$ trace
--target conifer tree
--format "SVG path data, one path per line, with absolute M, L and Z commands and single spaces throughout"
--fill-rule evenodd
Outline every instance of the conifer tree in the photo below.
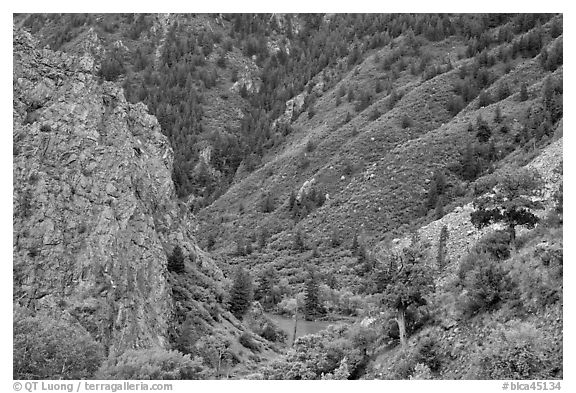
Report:
M 435 217 L 437 220 L 443 217 L 444 215 L 444 200 L 443 196 L 439 196 L 436 204 L 435 211 Z
M 270 193 L 267 192 L 263 197 L 262 202 L 262 210 L 264 213 L 268 213 L 273 212 L 275 208 L 274 206 L 274 202 L 273 198 Z
M 462 177 L 466 180 L 470 181 L 476 179 L 479 173 L 479 169 L 477 161 L 475 157 L 475 153 L 472 144 L 468 143 L 466 146 L 462 159 Z
M 355 254 L 357 252 L 359 245 L 358 236 L 359 235 L 355 234 L 353 240 L 351 248 L 351 251 Z
M 238 319 L 242 319 L 243 315 L 248 311 L 252 298 L 252 281 L 248 272 L 243 267 L 239 266 L 235 272 L 233 284 L 230 294 L 229 307 L 230 312 Z
M 446 243 L 448 239 L 448 229 L 446 225 L 444 225 L 441 229 L 439 237 L 438 250 L 437 259 L 437 263 L 438 269 L 443 269 L 446 265 Z
M 516 169 L 498 174 L 491 175 L 478 184 L 476 188 L 486 192 L 474 201 L 475 211 L 471 213 L 471 222 L 478 228 L 482 228 L 494 223 L 501 223 L 505 224 L 510 235 L 511 243 L 514 244 L 516 235 L 515 226 L 524 225 L 529 228 L 533 228 L 540 219 L 532 212 L 543 208 L 543 204 L 538 199 L 542 190 L 542 178 L 536 171 L 525 169 Z
M 295 234 L 294 239 L 294 248 L 296 251 L 303 252 L 305 251 L 305 244 L 303 238 L 303 236 L 300 230 L 301 229 L 298 229 Z
M 476 136 L 478 140 L 482 143 L 486 143 L 490 138 L 492 134 L 492 132 L 486 121 L 485 121 L 479 116 L 477 120 L 477 132 Z
M 520 91 L 520 101 L 525 101 L 529 98 L 527 89 L 527 85 L 524 81 L 524 83 L 522 83 Z
M 259 235 L 258 242 L 259 249 L 261 250 L 265 248 L 267 239 L 268 237 L 268 232 L 266 228 L 262 228 Z
M 494 122 L 499 123 L 502 121 L 502 115 L 500 105 L 497 105 L 495 109 L 494 120 Z
M 305 286 L 305 295 L 304 314 L 306 319 L 310 320 L 324 313 L 323 307 L 321 306 L 319 296 L 319 284 L 317 275 L 313 272 L 309 270 L 309 276 Z
M 294 191 L 292 190 L 289 196 L 288 206 L 290 211 L 292 211 L 294 208 L 296 201 L 296 196 Z
M 407 346 L 406 327 L 406 312 L 411 307 L 418 307 L 426 304 L 426 295 L 433 291 L 434 287 L 434 281 L 429 268 L 425 267 L 423 246 L 413 238 L 412 244 L 400 253 L 396 254 L 391 254 L 388 258 L 388 262 L 387 266 L 383 266 L 376 276 L 376 287 L 383 295 L 382 299 L 384 307 L 390 307 L 396 311 L 396 320 L 400 334 L 400 339 L 402 346 Z
M 181 247 L 178 245 L 176 245 L 173 250 L 172 254 L 168 258 L 168 266 L 167 264 L 168 271 L 174 272 L 180 274 L 185 272 L 184 256 Z
M 264 308 L 268 308 L 272 307 L 275 303 L 273 288 L 279 281 L 276 272 L 272 266 L 268 266 L 267 268 L 262 271 L 258 277 L 258 284 L 255 290 L 254 296 L 255 300 L 260 301 Z
M 438 189 L 435 180 L 431 180 L 428 192 L 426 205 L 427 209 L 430 209 L 436 206 L 438 199 Z
M 334 248 L 336 248 L 340 246 L 341 242 L 339 234 L 337 230 L 335 229 L 334 228 L 331 234 L 331 246 Z

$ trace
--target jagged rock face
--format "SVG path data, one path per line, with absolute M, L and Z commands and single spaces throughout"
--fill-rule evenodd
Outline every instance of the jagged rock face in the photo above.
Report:
M 172 300 L 166 278 L 167 255 L 177 243 L 188 255 L 193 254 L 204 272 L 216 280 L 222 280 L 222 272 L 196 247 L 193 235 L 195 224 L 186 207 L 177 203 L 171 178 L 173 153 L 155 118 L 148 114 L 145 105 L 126 103 L 121 89 L 112 83 L 101 83 L 92 74 L 93 61 L 85 57 L 81 59 L 46 50 L 36 50 L 28 33 L 14 31 L 13 180 L 14 192 L 13 209 L 14 301 L 28 307 L 47 309 L 80 323 L 113 353 L 134 348 L 166 345 L 166 332 L 172 312 Z

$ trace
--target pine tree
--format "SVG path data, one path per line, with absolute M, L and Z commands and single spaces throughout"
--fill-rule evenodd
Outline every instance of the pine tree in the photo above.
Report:
M 168 271 L 174 272 L 180 274 L 185 272 L 184 256 L 182 250 L 179 245 L 176 245 L 173 250 L 172 254 L 168 258 L 168 266 L 167 264 Z
M 439 196 L 435 207 L 435 217 L 437 220 L 442 218 L 444 215 L 444 200 L 443 196 Z
M 525 81 L 520 87 L 520 101 L 526 101 L 528 98 L 528 86 Z
M 246 247 L 244 239 L 240 237 L 236 241 L 236 255 L 238 256 L 242 256 L 246 255 Z
M 291 211 L 294 209 L 296 201 L 296 196 L 294 191 L 292 190 L 289 196 L 288 206 L 290 211 Z
M 483 120 L 481 116 L 479 116 L 477 120 L 477 131 L 476 136 L 480 143 L 486 143 L 490 138 L 492 136 L 492 132 L 486 121 Z
M 486 90 L 482 90 L 479 96 L 479 108 L 485 107 L 491 104 L 492 103 L 492 99 L 490 95 Z
M 353 240 L 351 248 L 351 250 L 353 253 L 354 255 L 357 251 L 359 246 L 358 236 L 359 235 L 355 234 Z
M 305 245 L 301 231 L 298 229 L 295 234 L 294 237 L 294 244 L 293 246 L 294 250 L 301 252 L 305 252 Z
M 349 123 L 352 119 L 352 116 L 350 112 L 347 112 L 346 115 L 344 122 L 345 124 Z
M 400 340 L 403 347 L 407 346 L 406 327 L 406 313 L 409 307 L 418 307 L 426 304 L 426 295 L 433 291 L 434 287 L 434 281 L 429 268 L 425 266 L 423 246 L 414 239 L 411 245 L 398 254 L 389 256 L 389 264 L 376 274 L 376 287 L 384 296 L 382 297 L 383 305 L 391 308 L 396 311 L 396 320 L 400 334 Z
M 337 230 L 335 229 L 334 229 L 331 234 L 331 246 L 334 248 L 336 248 L 340 246 L 341 242 L 340 237 Z
M 262 229 L 260 232 L 258 239 L 258 245 L 260 250 L 262 250 L 265 248 L 267 239 L 268 237 L 268 232 L 266 228 L 262 228 Z
M 448 229 L 446 225 L 444 225 L 441 229 L 439 237 L 438 250 L 437 259 L 437 263 L 438 269 L 443 269 L 446 265 L 446 243 L 448 239 L 449 234 L 448 233 Z
M 495 123 L 500 123 L 502 120 L 502 115 L 500 105 L 497 105 L 495 109 L 494 120 Z
M 236 270 L 233 283 L 230 294 L 229 307 L 230 312 L 238 319 L 242 319 L 243 315 L 248 311 L 252 298 L 252 281 L 247 271 L 243 267 L 239 266 Z
M 427 197 L 426 207 L 428 210 L 433 208 L 436 206 L 438 199 L 438 189 L 437 185 L 436 180 L 431 180 L 428 192 Z
M 206 249 L 207 251 L 211 251 L 215 245 L 216 243 L 216 241 L 215 237 L 213 233 L 209 233 L 207 238 L 206 245 Z
M 355 98 L 354 91 L 351 86 L 348 91 L 347 98 L 348 102 L 350 102 L 354 101 Z
M 478 175 L 479 170 L 477 161 L 475 155 L 474 149 L 470 143 L 468 143 L 464 152 L 462 159 L 462 175 L 465 180 L 473 181 Z
M 255 291 L 254 295 L 254 299 L 261 302 L 264 308 L 269 308 L 275 306 L 275 301 L 273 291 L 273 287 L 279 282 L 276 272 L 272 266 L 269 266 L 261 272 L 258 278 L 258 284 Z
M 318 280 L 317 275 L 310 271 L 309 272 L 309 277 L 305 285 L 305 295 L 304 314 L 306 319 L 310 320 L 324 313 L 324 311 L 320 303 L 319 294 L 319 284 Z
M 263 196 L 262 201 L 262 212 L 267 213 L 273 212 L 275 208 L 274 205 L 274 201 L 270 193 L 267 193 Z
M 543 204 L 535 197 L 539 197 L 542 190 L 542 179 L 537 171 L 525 169 L 516 169 L 492 175 L 484 179 L 477 187 L 490 193 L 485 194 L 475 199 L 474 204 L 475 211 L 471 213 L 471 222 L 478 228 L 483 228 L 493 223 L 502 223 L 506 225 L 512 243 L 515 244 L 515 226 L 524 225 L 529 228 L 533 228 L 540 219 L 532 211 L 543 209 Z
M 378 78 L 376 81 L 375 88 L 375 93 L 377 94 L 381 93 L 383 89 L 382 88 L 381 82 Z

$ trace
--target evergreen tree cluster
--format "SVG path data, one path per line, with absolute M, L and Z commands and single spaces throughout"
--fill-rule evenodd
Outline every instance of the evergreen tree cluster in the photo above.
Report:
M 396 74 L 410 65 L 414 73 L 423 73 L 427 79 L 452 68 L 449 62 L 445 66 L 429 65 L 430 57 L 419 50 L 425 41 L 439 41 L 455 35 L 467 41 L 466 57 L 475 56 L 474 65 L 461 73 L 462 81 L 455 89 L 457 97 L 450 102 L 450 111 L 455 114 L 496 79 L 490 69 L 495 63 L 494 55 L 487 53 L 492 46 L 511 41 L 510 48 L 496 55 L 501 59 L 537 55 L 549 38 L 559 37 L 563 28 L 557 18 L 548 31 L 541 26 L 555 16 L 547 14 L 337 14 L 326 17 L 320 14 L 285 15 L 255 14 L 223 14 L 222 19 L 227 22 L 218 29 L 190 31 L 193 15 L 180 15 L 169 28 L 158 64 L 155 60 L 154 34 L 145 34 L 154 21 L 154 14 L 35 14 L 25 18 L 24 25 L 34 32 L 49 24 L 52 28 L 45 38 L 55 50 L 71 41 L 86 28 L 95 27 L 100 36 L 125 40 L 130 48 L 130 53 L 122 54 L 110 49 L 102 60 L 101 77 L 110 80 L 123 79 L 127 97 L 131 102 L 143 101 L 158 119 L 174 150 L 173 178 L 179 196 L 196 195 L 208 204 L 228 188 L 239 166 L 243 161 L 248 172 L 258 167 L 265 152 L 279 144 L 291 131 L 289 123 L 273 128 L 271 123 L 284 112 L 286 101 L 306 89 L 312 89 L 314 81 L 322 77 L 326 90 L 337 83 L 346 71 L 362 61 L 367 51 L 389 45 L 392 53 L 379 61 L 382 67 L 389 68 Z M 248 92 L 245 85 L 240 88 L 247 105 L 241 125 L 222 132 L 205 133 L 205 94 L 224 83 L 222 76 L 227 69 L 226 53 L 239 48 L 245 56 L 254 58 L 261 71 L 262 86 L 258 92 Z M 199 149 L 204 146 L 207 141 L 213 148 L 212 163 L 222 175 L 216 180 L 199 162 Z M 562 42 L 542 54 L 542 65 L 550 71 L 562 63 Z M 280 35 L 290 40 L 289 50 L 285 41 L 279 40 L 279 50 L 273 53 L 268 50 L 268 39 Z M 361 111 L 372 103 L 371 93 L 363 92 L 358 97 L 357 110 Z M 404 59 L 409 55 L 421 60 L 410 64 Z M 389 86 L 385 91 L 391 95 L 389 106 L 396 104 Z M 238 68 L 229 70 L 233 79 L 238 79 Z M 402 35 L 406 38 L 399 45 L 391 41 Z M 218 53 L 214 62 L 207 59 L 215 49 Z M 308 113 L 313 116 L 315 106 L 310 102 Z M 348 93 L 348 101 L 355 101 L 351 89 Z M 337 62 L 346 58 L 344 69 Z M 497 28 L 497 34 L 487 33 L 491 28 Z M 530 31 L 514 41 L 513 36 Z M 229 38 L 222 38 L 228 29 Z

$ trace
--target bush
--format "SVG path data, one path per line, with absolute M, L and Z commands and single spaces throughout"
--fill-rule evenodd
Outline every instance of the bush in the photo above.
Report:
M 490 94 L 486 90 L 482 90 L 479 96 L 478 107 L 480 108 L 485 107 L 491 104 L 492 102 L 492 98 Z
M 305 155 L 300 155 L 298 163 L 298 168 L 302 170 L 304 170 L 310 166 L 310 159 Z
M 462 97 L 458 95 L 453 95 L 448 102 L 448 110 L 452 116 L 456 116 L 465 106 L 466 105 Z
M 260 351 L 260 347 L 257 342 L 253 339 L 250 333 L 244 332 L 243 332 L 241 336 L 239 338 L 239 343 L 246 348 L 247 348 L 253 351 Z
M 118 79 L 118 77 L 126 72 L 122 57 L 119 51 L 115 50 L 107 54 L 107 57 L 103 59 L 98 74 L 99 76 L 108 81 L 114 81 Z
M 274 200 L 271 194 L 267 193 L 263 195 L 261 203 L 261 209 L 263 213 L 270 213 L 274 211 L 275 209 L 275 205 Z
M 471 252 L 465 259 L 461 265 L 458 275 L 462 286 L 465 290 L 462 294 L 459 301 L 458 306 L 464 317 L 471 317 L 479 313 L 490 311 L 497 308 L 504 301 L 513 297 L 513 293 L 515 289 L 515 284 L 507 275 L 508 271 L 496 261 L 492 259 L 488 253 Z
M 310 107 L 308 111 L 308 119 L 312 119 L 315 115 L 316 112 L 315 111 L 314 107 Z
M 354 166 L 351 160 L 349 159 L 345 159 L 343 163 L 343 173 L 348 176 L 350 176 L 353 174 L 354 170 Z
M 363 366 L 364 357 L 359 349 L 354 347 L 350 340 L 346 338 L 346 328 L 341 326 L 332 326 L 327 329 L 316 334 L 303 336 L 296 340 L 292 349 L 284 355 L 273 360 L 263 371 L 264 377 L 268 379 L 289 379 L 304 380 L 321 379 L 329 374 L 328 379 L 341 378 L 343 374 L 354 375 Z
M 547 242 L 537 245 L 534 249 L 528 248 L 512 260 L 511 267 L 512 272 L 515 278 L 518 282 L 519 300 L 526 309 L 533 311 L 539 310 L 551 304 L 555 304 L 561 301 L 563 288 L 563 248 L 561 234 L 557 234 L 561 239 L 547 239 Z
M 501 326 L 494 331 L 488 339 L 488 343 L 482 351 L 477 354 L 474 363 L 473 379 L 546 379 L 550 376 L 546 370 L 547 357 L 545 351 L 549 344 L 542 337 L 542 333 L 528 323 L 519 323 L 514 321 L 507 327 Z
M 263 328 L 259 335 L 265 339 L 269 341 L 276 342 L 284 342 L 287 338 L 287 333 L 275 326 L 271 323 L 266 323 Z
M 510 246 L 511 238 L 509 232 L 505 231 L 496 231 L 488 234 L 481 238 L 473 249 L 479 253 L 486 252 L 495 259 L 499 261 L 507 259 L 510 257 Z
M 104 363 L 96 375 L 98 379 L 108 379 L 147 380 L 191 380 L 202 379 L 204 370 L 202 365 L 202 361 L 198 358 L 191 359 L 190 355 L 186 355 L 174 350 L 170 351 L 159 348 L 152 348 L 143 350 L 129 350 L 117 357 L 109 359 Z
M 14 311 L 13 324 L 13 335 L 14 339 L 13 348 L 13 378 L 21 380 L 36 379 L 80 379 L 91 378 L 100 365 L 103 358 L 103 349 L 100 344 L 95 341 L 85 329 L 80 326 L 71 324 L 63 320 L 57 320 L 43 314 L 33 315 L 23 308 L 16 307 Z
M 310 152 L 309 153 L 314 151 L 316 147 L 315 143 L 311 140 L 307 140 L 309 141 L 306 144 L 306 152 Z
M 412 120 L 405 114 L 404 114 L 401 119 L 401 126 L 404 130 L 405 129 L 412 126 Z
M 439 372 L 447 354 L 441 348 L 439 341 L 439 331 L 432 329 L 423 334 L 416 346 L 409 346 L 401 349 L 395 353 L 390 361 L 391 366 L 386 372 L 384 379 L 432 379 L 433 374 Z

